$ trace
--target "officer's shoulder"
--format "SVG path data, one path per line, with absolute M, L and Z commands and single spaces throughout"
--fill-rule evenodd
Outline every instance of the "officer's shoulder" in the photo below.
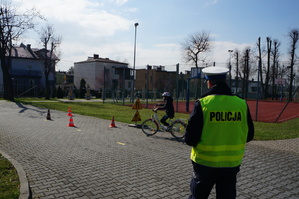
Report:
M 199 98 L 195 101 L 194 105 L 195 103 L 195 107 L 196 106 L 200 105 L 200 98 Z
M 235 96 L 241 99 L 245 100 L 246 99 L 236 94 L 232 96 Z

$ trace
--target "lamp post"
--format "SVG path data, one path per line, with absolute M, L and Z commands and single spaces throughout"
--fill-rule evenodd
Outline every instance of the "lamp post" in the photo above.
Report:
M 231 52 L 232 54 L 233 50 L 228 50 L 229 54 L 230 54 L 229 65 L 229 72 L 230 80 L 229 78 L 230 89 L 232 85 L 231 71 Z
M 236 58 L 236 75 L 235 80 L 236 78 L 236 85 L 235 83 L 236 87 L 236 94 L 238 94 L 238 85 L 239 87 L 238 82 L 239 67 L 239 55 L 238 50 L 235 54 Z
M 135 33 L 134 48 L 134 54 L 133 69 L 133 74 L 132 89 L 132 95 L 131 100 L 132 98 L 132 103 L 134 103 L 134 97 L 135 91 L 134 93 L 135 85 L 135 70 L 136 54 L 136 42 L 137 30 L 137 26 L 140 24 L 136 23 L 134 24 L 135 28 Z

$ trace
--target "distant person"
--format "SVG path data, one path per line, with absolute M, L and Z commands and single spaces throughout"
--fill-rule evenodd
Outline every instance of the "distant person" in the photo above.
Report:
M 226 75 L 229 69 L 221 67 L 207 67 L 202 70 L 206 77 L 209 90 L 202 95 L 200 99 L 196 101 L 194 108 L 190 116 L 188 124 L 186 129 L 185 142 L 192 147 L 190 159 L 191 158 L 193 166 L 193 176 L 190 185 L 191 194 L 188 199 L 207 199 L 214 185 L 216 185 L 216 197 L 220 199 L 232 199 L 236 198 L 236 176 L 239 171 L 244 154 L 246 142 L 252 141 L 254 134 L 254 127 L 248 106 L 246 101 L 232 94 L 226 82 Z
M 173 118 L 175 114 L 174 109 L 173 103 L 173 99 L 170 94 L 169 92 L 164 92 L 162 95 L 164 102 L 163 104 L 157 104 L 157 106 L 161 106 L 154 109 L 155 111 L 158 110 L 165 110 L 166 114 L 166 115 L 163 116 L 160 121 L 163 125 L 168 127 L 169 125 L 169 123 L 165 121 L 170 118 L 171 119 Z

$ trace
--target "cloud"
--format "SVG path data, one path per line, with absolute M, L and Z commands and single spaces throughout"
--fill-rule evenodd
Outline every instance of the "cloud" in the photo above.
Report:
M 109 2 L 111 2 L 117 5 L 121 5 L 125 4 L 128 0 L 109 0 Z
M 24 0 L 23 4 L 20 8 L 29 9 L 34 5 L 50 21 L 47 21 L 55 27 L 55 33 L 62 35 L 63 40 L 60 47 L 61 55 L 61 60 L 58 64 L 58 69 L 63 70 L 67 70 L 76 62 L 83 61 L 94 54 L 99 54 L 100 57 L 106 57 L 117 61 L 128 62 L 132 67 L 134 55 L 133 41 L 134 21 L 129 18 L 123 17 L 123 14 L 127 16 L 131 16 L 132 12 L 138 12 L 138 9 L 130 7 L 123 6 L 129 0 L 103 0 L 94 2 L 90 0 L 62 0 L 42 1 Z M 159 36 L 160 43 L 151 42 L 149 46 L 145 41 L 141 42 L 137 42 L 136 61 L 136 68 L 145 68 L 147 64 L 154 65 L 165 65 L 167 70 L 174 71 L 176 63 L 180 63 L 180 67 L 181 71 L 190 69 L 191 65 L 183 62 L 182 55 L 182 51 L 180 43 L 171 43 L 178 40 L 175 36 L 163 37 Z M 217 63 L 227 63 L 229 56 L 228 49 L 234 50 L 237 48 L 241 50 L 251 44 L 239 44 L 231 42 L 226 42 L 216 41 L 213 50 L 209 54 L 208 60 L 214 61 Z M 33 47 L 39 48 L 38 42 L 34 42 L 33 35 L 27 41 Z M 211 4 L 217 4 L 216 0 L 212 1 L 205 1 Z M 40 25 L 45 26 L 47 22 L 44 22 Z M 25 43 L 26 41 L 20 41 Z
M 218 2 L 218 0 L 205 0 L 204 3 L 204 7 L 206 7 L 217 4 Z
M 143 48 L 141 45 L 137 50 L 138 57 L 137 61 L 138 65 L 146 66 L 147 64 L 152 65 L 174 65 L 180 62 L 181 58 L 181 56 L 180 45 L 172 43 L 163 43 L 159 44 L 155 44 L 153 48 L 149 49 L 150 48 Z
M 246 47 L 251 46 L 252 48 L 253 44 L 247 43 L 240 43 L 242 44 L 226 41 L 216 41 L 218 42 L 214 42 L 213 48 L 211 52 L 207 55 L 209 55 L 209 59 L 215 61 L 217 65 L 218 64 L 223 65 L 227 65 L 228 62 L 230 57 L 230 53 L 227 51 L 230 50 L 236 51 L 237 48 L 241 53 Z
M 60 63 L 58 65 L 61 70 L 67 70 L 71 64 L 71 61 L 75 62 L 84 60 L 95 53 L 108 57 L 115 57 L 115 53 L 123 53 L 118 56 L 120 57 L 127 56 L 127 52 L 132 52 L 132 45 L 120 41 L 116 36 L 117 34 L 122 35 L 123 32 L 128 32 L 134 22 L 114 12 L 115 5 L 120 6 L 126 3 L 128 0 L 106 0 L 99 2 L 88 0 L 76 0 L 75 2 L 72 0 L 61 0 L 41 1 L 25 0 L 21 3 L 20 10 L 21 12 L 30 9 L 34 6 L 39 12 L 49 20 L 47 21 L 42 21 L 37 28 L 44 27 L 48 23 L 53 25 L 55 29 L 55 33 L 62 36 L 62 43 L 60 47 L 62 54 Z M 38 40 L 38 36 L 33 34 L 26 34 L 27 38 L 20 42 L 35 44 L 38 48 L 38 42 L 34 42 L 34 40 Z M 134 9 L 128 9 L 124 12 L 134 12 Z
M 62 0 L 40 1 L 34 1 L 34 4 L 31 0 L 27 0 L 29 1 L 24 2 L 24 7 L 28 9 L 33 5 L 48 19 L 49 19 L 49 23 L 55 23 L 55 22 L 64 24 L 64 28 L 73 28 L 76 33 L 80 31 L 81 35 L 88 36 L 94 35 L 101 36 L 110 36 L 114 34 L 118 31 L 127 31 L 132 23 L 132 21 L 126 19 L 114 14 L 107 12 L 104 8 L 102 3 L 97 3 L 86 0 L 76 0 L 76 3 L 72 0 Z M 125 0 L 115 0 L 111 2 L 118 4 L 122 4 L 126 2 Z
M 84 15 L 80 16 L 80 20 L 78 19 L 77 23 L 81 26 L 82 30 L 81 28 L 82 33 L 80 33 L 86 35 L 99 36 L 109 36 L 114 35 L 116 31 L 125 31 L 129 30 L 130 25 L 134 22 L 124 19 L 124 18 L 108 13 L 105 11 L 99 11 L 99 13 L 92 13 L 88 15 Z

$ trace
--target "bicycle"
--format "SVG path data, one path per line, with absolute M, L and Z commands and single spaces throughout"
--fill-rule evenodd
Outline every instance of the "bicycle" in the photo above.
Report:
M 154 113 L 151 117 L 151 118 L 145 120 L 141 125 L 142 130 L 147 136 L 151 136 L 157 133 L 160 129 L 165 132 L 170 132 L 173 137 L 177 139 L 183 139 L 185 136 L 185 132 L 187 124 L 181 119 L 177 119 L 173 121 L 170 118 L 169 122 L 170 124 L 169 126 L 165 126 L 162 124 L 161 124 L 157 114 L 157 110 L 152 109 Z

